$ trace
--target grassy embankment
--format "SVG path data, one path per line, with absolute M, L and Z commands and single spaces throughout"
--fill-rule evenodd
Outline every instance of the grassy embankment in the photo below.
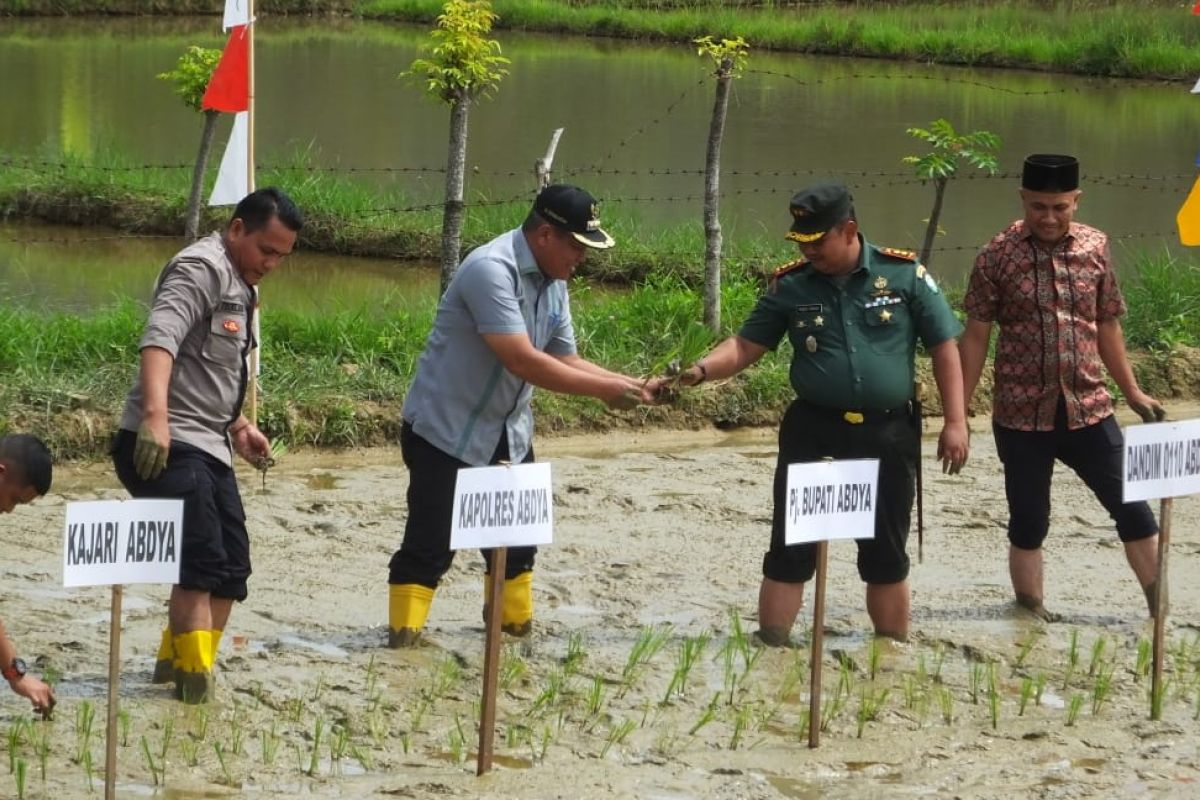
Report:
M 270 434 L 295 444 L 338 446 L 380 443 L 395 438 L 398 409 L 431 321 L 432 307 L 413 313 L 382 316 L 366 310 L 317 315 L 274 313 L 264 318 L 263 426 Z M 101 454 L 134 372 L 144 308 L 131 301 L 84 316 L 43 314 L 14 307 L 0 307 L 0 372 L 7 378 L 0 387 L 0 429 L 32 430 L 47 438 L 61 457 L 87 457 Z M 575 287 L 576 328 L 584 356 L 633 375 L 657 371 L 693 333 L 701 309 L 698 294 L 679 278 L 658 275 L 624 293 L 591 294 L 583 282 Z M 604 429 L 641 425 L 771 424 L 792 395 L 787 379 L 787 344 L 760 364 L 723 385 L 685 392 L 677 406 L 614 414 L 594 400 L 537 393 L 536 402 L 540 431 Z M 1126 326 L 1131 346 L 1149 351 L 1138 370 L 1145 388 L 1167 398 L 1175 392 L 1195 393 L 1197 387 L 1179 384 L 1196 381 L 1194 359 L 1173 375 L 1164 368 L 1186 346 L 1200 346 L 1200 266 L 1181 264 L 1165 255 L 1141 258 L 1125 288 L 1131 308 Z M 743 278 L 729 281 L 725 294 L 726 318 L 736 325 L 750 309 L 759 290 L 758 281 Z
M 972 0 L 968 2 L 820 2 L 780 5 L 768 1 L 731 3 L 726 0 L 579 0 L 570 3 L 547 0 L 493 0 L 500 19 L 497 27 L 626 38 L 686 41 L 702 35 L 741 36 L 759 49 L 912 60 L 948 64 L 1028 68 L 1108 76 L 1193 80 L 1200 71 L 1200 21 L 1189 16 L 1187 5 L 1177 0 Z M 0 14 L 170 13 L 175 14 L 214 13 L 223 5 L 217 0 L 0 0 Z M 368 18 L 431 22 L 441 10 L 442 0 L 261 0 L 257 8 L 263 14 L 348 13 Z

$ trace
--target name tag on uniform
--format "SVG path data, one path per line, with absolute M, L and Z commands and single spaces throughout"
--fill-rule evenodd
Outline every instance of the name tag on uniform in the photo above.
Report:
M 218 311 L 222 312 L 245 313 L 245 307 L 243 304 L 232 302 L 224 301 L 219 304 Z
M 819 303 L 811 303 L 809 304 L 802 304 L 795 307 L 795 311 L 798 313 L 821 313 L 823 310 L 823 304 Z

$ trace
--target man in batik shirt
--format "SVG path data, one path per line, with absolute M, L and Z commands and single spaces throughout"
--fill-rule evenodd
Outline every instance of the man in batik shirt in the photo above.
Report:
M 993 322 L 1000 324 L 995 356 L 993 428 L 999 456 L 1004 466 L 1008 507 L 1009 569 L 1017 603 L 1045 620 L 1052 617 L 1044 607 L 1042 545 L 1049 529 L 1051 476 L 1056 458 L 1074 470 L 1095 494 L 1114 520 L 1128 560 L 1146 596 L 1152 616 L 1155 611 L 1158 527 L 1147 503 L 1122 503 L 1122 437 L 1100 367 L 1105 367 L 1132 408 L 1147 422 L 1165 418 L 1163 406 L 1140 389 L 1127 358 L 1120 320 L 1127 309 L 1116 279 L 1105 233 L 1072 221 L 1078 205 L 1078 160 L 1065 155 L 1032 155 L 1025 161 L 1020 192 L 1025 215 L 991 240 L 976 258 L 964 303 L 968 320 L 960 344 L 966 400 L 969 404 L 985 364 Z

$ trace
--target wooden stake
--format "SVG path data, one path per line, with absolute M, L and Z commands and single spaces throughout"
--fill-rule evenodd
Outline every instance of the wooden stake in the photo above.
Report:
M 1162 718 L 1162 675 L 1164 656 L 1164 640 L 1166 617 L 1168 610 L 1168 561 L 1172 504 L 1172 498 L 1162 498 L 1160 506 L 1160 528 L 1158 546 L 1158 566 L 1155 587 L 1156 591 L 1155 614 L 1153 636 L 1153 654 L 1151 708 L 1151 719 L 1156 721 Z
M 916 487 L 918 539 L 918 563 L 923 564 L 924 507 L 923 498 L 923 403 L 925 391 L 923 382 L 917 381 L 914 384 L 913 404 L 918 432 L 918 456 L 916 468 Z
M 553 131 L 545 156 L 535 162 L 535 177 L 538 191 L 551 184 L 551 170 L 559 140 L 564 130 L 562 127 Z
M 496 701 L 500 655 L 502 612 L 502 596 L 507 557 L 507 547 L 493 549 L 489 567 L 492 578 L 488 601 L 488 611 L 486 623 L 486 639 L 483 675 L 483 695 L 481 708 L 477 768 L 477 777 L 491 770 L 494 744 Z
M 122 585 L 112 585 L 111 591 L 110 638 L 106 724 L 105 800 L 115 800 L 115 794 L 118 707 L 119 696 L 120 637 L 121 629 Z
M 247 149 L 247 195 L 256 189 L 255 161 L 255 33 L 254 6 L 253 0 L 248 0 L 248 21 L 246 32 L 248 39 L 248 66 Z M 251 424 L 258 425 L 258 379 L 260 352 L 257 346 L 250 351 L 248 362 L 247 417 Z M 261 341 L 260 310 L 257 306 L 258 293 L 256 289 L 255 298 L 254 320 L 251 332 L 256 341 Z
M 825 611 L 825 590 L 827 563 L 828 542 L 823 540 L 817 543 L 813 622 L 811 639 L 810 666 L 811 678 L 809 720 L 809 747 L 816 749 L 819 745 L 821 714 L 821 683 L 823 652 L 823 623 Z

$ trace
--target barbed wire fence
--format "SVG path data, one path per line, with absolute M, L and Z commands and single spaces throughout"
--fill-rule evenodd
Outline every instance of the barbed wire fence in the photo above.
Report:
M 609 165 L 640 139 L 678 114 L 685 101 L 710 83 L 709 75 L 690 85 L 594 161 L 583 166 L 560 168 L 559 176 L 575 180 L 590 178 L 631 178 L 644 183 L 648 179 L 703 178 L 704 169 L 682 166 L 623 167 Z M 721 199 L 791 194 L 795 184 L 772 182 L 840 175 L 853 190 L 890 188 L 928 184 L 908 170 L 871 170 L 824 167 L 784 169 L 722 169 L 722 177 L 754 179 L 756 186 L 722 190 Z M 856 71 L 828 77 L 808 77 L 767 69 L 747 69 L 745 75 L 784 80 L 807 88 L 839 83 L 884 80 L 956 85 L 1022 97 L 1046 97 L 1087 92 L 1084 87 L 1072 86 L 1041 89 L 1018 89 L 967 77 Z M 114 175 L 192 170 L 191 161 L 142 164 L 86 163 L 76 160 L 0 154 L 0 168 L 66 176 L 77 173 Z M 267 163 L 257 165 L 260 174 L 401 178 L 444 175 L 444 165 L 317 165 L 305 163 Z M 1132 191 L 1184 195 L 1197 175 L 1193 173 L 1083 173 L 1080 179 L 1090 187 L 1109 187 Z M 387 233 L 388 216 L 397 228 L 404 216 L 440 212 L 445 204 L 440 198 L 355 211 L 356 218 L 338 222 L 340 226 L 374 234 Z M 177 240 L 178 234 L 128 232 L 82 237 L 0 235 L 0 242 L 19 244 L 102 242 L 126 239 Z M 702 193 L 654 192 L 627 195 L 597 192 L 598 198 L 606 204 L 646 205 L 703 203 Z M 490 198 L 481 192 L 466 202 L 468 210 L 530 204 L 535 192 L 531 188 Z M 1014 182 L 1021 174 L 1002 170 L 991 174 L 977 171 L 954 176 L 954 183 Z M 529 169 L 474 168 L 470 175 L 492 179 L 529 181 Z M 1138 231 L 1109 234 L 1116 241 L 1174 237 L 1175 230 L 1158 232 Z M 933 252 L 977 251 L 980 244 L 935 246 Z

